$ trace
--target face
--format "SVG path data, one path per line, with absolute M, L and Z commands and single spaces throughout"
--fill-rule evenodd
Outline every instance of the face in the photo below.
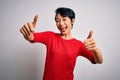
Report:
M 71 33 L 72 25 L 74 23 L 74 19 L 71 20 L 69 17 L 63 17 L 58 13 L 56 16 L 56 25 L 58 29 L 62 35 L 66 35 Z

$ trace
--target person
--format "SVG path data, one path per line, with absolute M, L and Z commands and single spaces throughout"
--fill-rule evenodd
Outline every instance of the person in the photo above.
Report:
M 60 7 L 56 9 L 55 13 L 55 20 L 57 28 L 60 32 L 61 33 L 56 33 L 52 31 L 34 32 L 34 27 L 35 29 L 38 19 L 38 15 L 35 15 L 33 22 L 29 22 L 23 25 L 23 26 L 20 30 L 20 31 L 23 35 L 26 40 L 32 43 L 40 43 L 45 44 L 47 49 L 46 56 L 45 66 L 44 71 L 43 80 L 74 80 L 74 75 L 73 73 L 76 61 L 76 59 L 78 56 L 82 56 L 89 60 L 90 62 L 94 64 L 99 63 L 100 65 L 103 61 L 102 53 L 98 47 L 97 48 L 96 43 L 92 36 L 93 36 L 93 31 L 90 31 L 89 35 L 88 35 L 87 39 L 83 42 L 74 38 L 72 35 L 71 31 L 73 27 L 73 25 L 75 21 L 75 12 L 70 8 L 64 7 Z

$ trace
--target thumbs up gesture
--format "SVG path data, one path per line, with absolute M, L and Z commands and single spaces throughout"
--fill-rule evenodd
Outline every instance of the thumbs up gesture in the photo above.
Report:
M 95 51 L 96 49 L 96 43 L 94 39 L 92 38 L 93 34 L 93 31 L 90 31 L 88 37 L 87 38 L 84 42 L 85 47 L 89 50 Z
M 29 22 L 23 25 L 21 29 L 20 30 L 20 31 L 23 35 L 25 39 L 29 41 L 33 41 L 34 40 L 34 36 L 33 35 L 34 29 L 36 26 L 36 24 L 38 20 L 38 15 L 35 15 L 33 22 Z

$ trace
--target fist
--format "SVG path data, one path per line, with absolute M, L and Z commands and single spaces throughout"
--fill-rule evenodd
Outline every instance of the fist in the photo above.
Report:
M 20 30 L 20 31 L 23 35 L 25 39 L 29 41 L 33 41 L 34 37 L 33 35 L 34 29 L 38 20 L 38 16 L 37 14 L 34 18 L 33 22 L 29 22 L 23 25 L 21 29 Z
M 93 34 L 93 30 L 92 32 L 91 30 L 86 40 L 84 40 L 84 44 L 87 49 L 90 50 L 95 51 L 97 47 L 96 48 L 96 43 L 94 39 L 92 38 Z

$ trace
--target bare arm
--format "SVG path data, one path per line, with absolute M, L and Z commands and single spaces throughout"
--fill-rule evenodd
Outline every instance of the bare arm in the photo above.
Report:
M 25 24 L 24 24 L 20 30 L 20 31 L 23 35 L 25 39 L 29 41 L 33 41 L 34 40 L 34 36 L 33 35 L 34 29 L 38 20 L 38 15 L 35 15 L 33 22 L 29 22 Z
M 100 63 L 100 65 L 103 61 L 102 52 L 97 48 L 93 51 L 94 53 L 94 58 L 96 63 Z
M 88 38 L 84 41 L 84 43 L 86 47 L 88 50 L 92 50 L 94 52 L 94 56 L 95 62 L 101 64 L 103 62 L 103 58 L 102 53 L 98 47 L 96 46 L 96 42 L 95 41 L 92 37 L 93 33 L 93 31 L 90 31 Z

